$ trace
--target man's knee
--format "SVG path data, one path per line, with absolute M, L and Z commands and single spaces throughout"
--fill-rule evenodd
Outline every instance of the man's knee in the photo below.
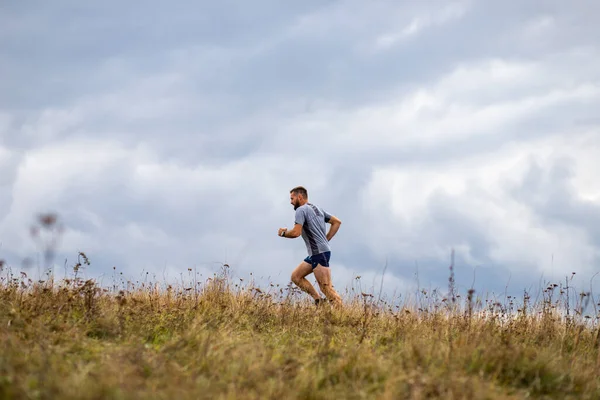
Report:
M 294 284 L 298 285 L 299 282 L 301 278 L 296 273 L 292 273 L 291 276 L 291 280 Z
M 294 271 L 291 276 L 291 279 L 294 284 L 298 285 L 302 280 L 304 278 L 303 274 L 297 271 Z
M 291 277 L 292 282 L 296 284 L 297 285 L 302 282 L 302 281 L 308 274 L 312 273 L 312 269 L 310 264 L 309 264 L 305 262 L 303 263 L 302 263 L 292 272 Z

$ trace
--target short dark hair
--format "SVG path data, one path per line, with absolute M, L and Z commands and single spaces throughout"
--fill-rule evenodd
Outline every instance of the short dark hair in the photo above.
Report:
M 306 199 L 308 199 L 308 193 L 306 189 L 302 186 L 297 186 L 290 190 L 290 193 L 299 194 L 300 194 Z

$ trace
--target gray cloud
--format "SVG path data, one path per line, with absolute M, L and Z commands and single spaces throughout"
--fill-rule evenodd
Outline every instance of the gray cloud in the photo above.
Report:
M 598 202 L 582 199 L 577 195 L 577 190 L 571 182 L 575 175 L 574 166 L 575 160 L 569 159 L 559 159 L 548 169 L 542 168 L 539 164 L 532 162 L 529 170 L 520 184 L 512 188 L 513 196 L 529 208 L 541 224 L 550 230 L 557 227 L 567 227 L 583 229 L 590 243 L 596 248 L 600 248 L 600 206 Z

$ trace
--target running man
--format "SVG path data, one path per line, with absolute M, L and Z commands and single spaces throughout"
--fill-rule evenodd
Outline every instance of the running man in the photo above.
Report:
M 335 290 L 331 282 L 331 272 L 329 266 L 331 251 L 329 242 L 337 232 L 341 224 L 340 220 L 317 206 L 309 202 L 307 190 L 301 185 L 290 190 L 290 199 L 295 211 L 295 223 L 293 229 L 288 231 L 287 228 L 280 228 L 278 232 L 279 236 L 287 238 L 296 238 L 302 235 L 309 255 L 296 267 L 291 276 L 292 282 L 315 299 L 317 305 L 323 300 L 310 282 L 305 277 L 313 272 L 321 290 L 329 300 L 339 307 L 343 302 L 340 296 Z M 326 232 L 326 223 L 331 224 L 330 231 Z

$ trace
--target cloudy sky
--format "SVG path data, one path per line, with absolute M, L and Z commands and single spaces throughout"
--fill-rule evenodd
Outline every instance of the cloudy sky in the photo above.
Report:
M 108 282 L 114 266 L 134 281 L 148 271 L 160 280 L 178 278 L 192 267 L 208 276 L 226 261 L 235 276 L 287 284 L 291 271 L 307 253 L 302 241 L 278 238 L 277 229 L 294 225 L 288 190 L 297 185 L 307 186 L 311 200 L 344 221 L 333 242 L 332 271 L 335 285 L 343 292 L 360 274 L 363 287 L 378 289 L 385 265 L 384 292 L 408 294 L 418 281 L 420 287 L 446 289 L 451 248 L 455 249 L 456 278 L 461 291 L 474 284 L 478 293 L 535 290 L 542 281 L 557 280 L 576 271 L 574 281 L 585 289 L 600 266 L 600 56 L 597 2 L 525 1 L 307 1 L 199 2 L 117 1 L 85 2 L 67 0 L 0 3 L 0 256 L 19 269 L 24 257 L 35 257 L 36 247 L 28 232 L 38 212 L 56 211 L 66 226 L 56 263 L 74 263 L 78 251 L 86 251 L 92 263 L 84 274 Z

